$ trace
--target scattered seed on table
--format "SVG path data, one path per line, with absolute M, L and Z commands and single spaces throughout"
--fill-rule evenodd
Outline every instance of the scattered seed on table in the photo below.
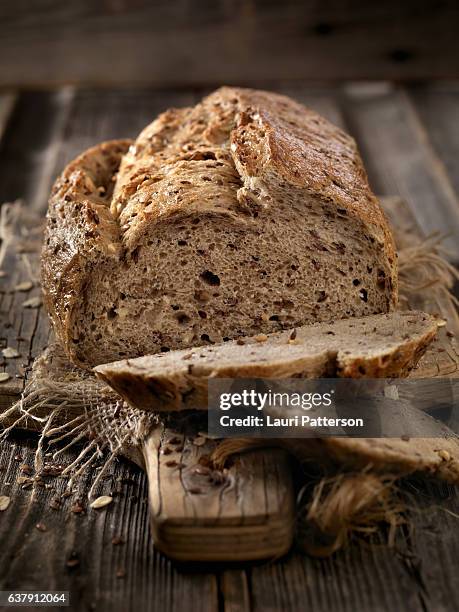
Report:
M 124 541 L 122 537 L 120 536 L 116 536 L 112 538 L 112 545 L 117 546 L 115 545 L 120 545 L 124 544 Z
M 69 568 L 73 568 L 77 567 L 80 563 L 80 562 L 76 553 L 72 553 L 71 555 L 66 562 L 66 566 Z
M 11 359 L 20 357 L 20 353 L 15 349 L 12 347 L 7 347 L 2 350 L 2 352 L 3 356 L 7 359 Z
M 1 372 L 0 375 L 0 383 L 2 383 L 7 381 L 12 377 L 6 372 Z
M 120 579 L 125 577 L 126 575 L 126 573 L 124 569 L 118 569 L 116 573 L 116 577 Z
M 0 498 L 0 511 L 5 511 L 8 507 L 10 504 L 11 498 L 7 496 L 1 495 Z
M 46 525 L 40 522 L 35 525 L 37 526 L 35 526 L 38 531 L 43 532 L 47 531 L 47 529 Z
M 33 288 L 34 284 L 30 281 L 25 281 L 18 284 L 14 287 L 14 291 L 26 292 Z
M 91 508 L 95 509 L 99 509 L 104 507 L 112 503 L 113 499 L 111 496 L 104 495 L 99 497 L 93 501 L 90 505 Z
M 41 306 L 42 305 L 42 301 L 40 297 L 33 297 L 23 302 L 22 306 L 25 308 L 37 308 Z
M 193 444 L 197 446 L 203 446 L 206 442 L 206 438 L 202 436 L 197 436 L 197 437 L 193 439 Z

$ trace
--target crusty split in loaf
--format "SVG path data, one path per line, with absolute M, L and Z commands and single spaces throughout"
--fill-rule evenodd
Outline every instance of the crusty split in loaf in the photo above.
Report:
M 207 347 L 169 352 L 101 365 L 95 368 L 97 374 L 134 406 L 149 410 L 207 409 L 208 378 L 317 378 L 327 376 L 360 378 L 395 377 L 406 376 L 416 364 L 436 334 L 437 322 L 430 315 L 412 311 L 343 320 L 334 323 L 309 325 L 294 330 L 279 332 L 267 336 L 258 336 Z
M 92 148 L 69 165 L 55 184 L 50 202 L 43 258 L 43 281 L 46 303 L 59 338 L 74 362 L 87 366 L 123 358 L 219 342 L 258 333 L 267 333 L 315 322 L 389 312 L 397 301 L 397 274 L 393 238 L 377 200 L 369 189 L 367 178 L 353 139 L 312 111 L 283 96 L 253 90 L 221 88 L 195 107 L 165 112 L 141 133 L 136 142 L 116 141 Z

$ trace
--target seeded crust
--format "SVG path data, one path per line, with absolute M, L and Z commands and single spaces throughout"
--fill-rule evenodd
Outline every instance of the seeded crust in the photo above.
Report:
M 57 334 L 71 360 L 84 367 L 128 357 L 215 343 L 243 336 L 273 332 L 310 323 L 389 312 L 397 303 L 397 269 L 393 238 L 381 208 L 369 188 L 367 178 L 353 139 L 312 111 L 283 96 L 254 90 L 221 88 L 192 108 L 168 110 L 142 132 L 136 142 L 116 141 L 94 147 L 72 162 L 57 180 L 50 199 L 42 269 L 45 302 Z
M 101 365 L 95 368 L 95 373 L 134 406 L 146 410 L 208 409 L 208 378 L 299 378 L 340 377 L 363 378 L 396 377 L 406 376 L 416 364 L 436 334 L 437 322 L 432 316 L 414 311 L 392 313 L 338 321 L 333 324 L 316 324 L 263 336 L 259 335 L 239 341 L 231 341 L 223 344 L 186 350 L 174 351 Z

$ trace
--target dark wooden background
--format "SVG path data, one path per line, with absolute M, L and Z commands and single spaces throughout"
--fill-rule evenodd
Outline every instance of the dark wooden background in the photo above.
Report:
M 459 4 L 454 0 L 89 0 L 1 0 L 0 5 L 0 85 L 25 87 L 75 83 L 98 86 L 144 84 L 183 86 L 220 83 L 235 84 L 249 83 L 254 84 L 282 79 L 334 80 L 365 79 L 418 80 L 458 77 L 459 63 L 457 32 L 459 21 Z

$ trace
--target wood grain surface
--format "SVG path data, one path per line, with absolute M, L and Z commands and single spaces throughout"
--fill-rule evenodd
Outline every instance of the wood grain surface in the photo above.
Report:
M 398 532 L 394 549 L 387 548 L 385 532 L 376 533 L 372 546 L 357 541 L 328 560 L 314 560 L 295 550 L 275 562 L 236 566 L 205 565 L 201 568 L 169 561 L 153 547 L 148 527 L 148 478 L 139 468 L 122 459 L 113 464 L 100 486 L 99 494 L 113 493 L 114 503 L 99 511 L 87 507 L 88 480 L 81 483 L 78 493 L 82 506 L 71 509 L 72 499 L 60 498 L 66 481 L 58 476 L 47 478 L 35 493 L 22 481 L 24 465 L 32 465 L 36 439 L 16 433 L 0 448 L 0 494 L 11 497 L 10 507 L 0 515 L 0 588 L 55 588 L 71 590 L 73 610 L 149 609 L 162 610 L 369 610 L 448 611 L 458 609 L 459 497 L 455 488 L 434 482 L 407 480 L 401 490 L 410 503 L 410 525 Z M 326 88 L 277 83 L 276 88 L 295 96 L 351 130 L 360 145 L 375 189 L 391 195 L 402 195 L 409 202 L 407 225 L 418 225 L 425 234 L 436 228 L 429 209 L 434 201 L 437 216 L 450 228 L 457 227 L 457 167 L 453 158 L 458 146 L 455 118 L 459 92 L 457 86 L 399 88 L 382 84 L 378 88 L 352 87 Z M 11 96 L 0 108 L 7 108 L 0 135 L 0 201 L 23 199 L 30 216 L 43 214 L 50 182 L 67 161 L 83 148 L 107 137 L 132 136 L 160 110 L 172 105 L 187 104 L 201 94 L 196 90 L 117 90 L 95 91 L 69 88 L 53 92 L 29 92 Z M 47 335 L 40 331 L 41 310 L 17 309 L 21 296 L 2 290 L 0 310 L 0 333 L 3 345 L 16 342 L 22 354 L 33 359 L 47 342 Z M 407 165 L 399 154 L 399 135 L 378 133 L 371 119 L 388 110 L 403 118 L 409 106 L 407 125 L 385 121 L 386 132 L 401 129 L 418 153 Z M 30 333 L 36 329 L 33 343 L 16 339 Z M 413 163 L 423 184 L 421 191 L 413 177 Z M 69 463 L 75 453 L 65 452 L 61 461 Z M 17 281 L 7 277 L 0 280 L 4 286 Z M 374 144 L 379 136 L 385 141 L 380 149 Z M 435 171 L 424 165 L 435 159 Z M 437 98 L 442 115 L 434 111 Z M 63 507 L 53 509 L 55 497 Z M 9 400 L 1 393 L 3 405 Z M 423 197 L 424 189 L 433 197 Z M 16 390 L 23 384 L 17 378 Z
M 322 2 L 290 0 L 279 2 L 252 0 L 219 0 L 194 2 L 187 0 L 112 0 L 97 4 L 88 0 L 48 0 L 47 4 L 34 0 L 24 3 L 0 2 L 0 15 L 3 26 L 0 42 L 0 83 L 15 87 L 76 83 L 86 85 L 176 84 L 191 86 L 219 83 L 256 83 L 286 79 L 372 79 L 415 80 L 458 76 L 457 32 L 458 4 L 450 0 L 415 0 L 375 2 L 327 0 Z
M 174 559 L 185 561 L 242 561 L 280 557 L 289 551 L 292 543 L 295 519 L 295 504 L 290 462 L 285 453 L 274 449 L 256 451 L 240 455 L 224 470 L 210 469 L 208 459 L 216 445 L 215 441 L 205 439 L 189 427 L 162 427 L 154 431 L 145 443 L 144 454 L 149 483 L 152 534 L 157 548 Z

